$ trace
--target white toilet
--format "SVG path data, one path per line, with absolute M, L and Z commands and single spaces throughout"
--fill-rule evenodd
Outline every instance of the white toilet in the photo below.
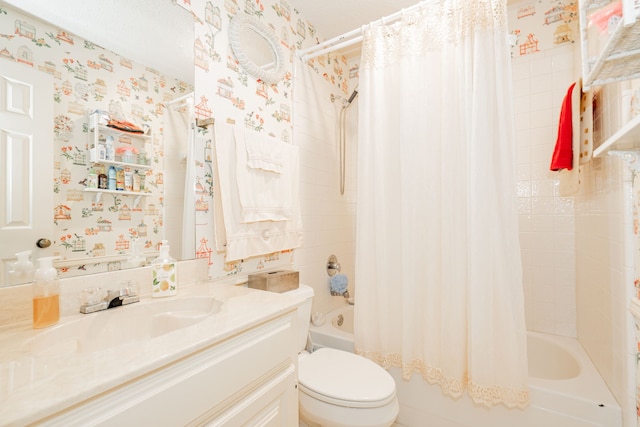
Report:
M 297 319 L 299 323 L 298 347 L 300 351 L 298 358 L 298 394 L 301 425 L 329 427 L 390 427 L 399 414 L 399 407 L 394 380 L 388 372 L 370 360 L 349 352 L 328 348 L 321 348 L 312 353 L 304 351 L 308 335 L 313 295 L 313 288 L 301 284 L 298 289 L 286 293 L 300 300 Z

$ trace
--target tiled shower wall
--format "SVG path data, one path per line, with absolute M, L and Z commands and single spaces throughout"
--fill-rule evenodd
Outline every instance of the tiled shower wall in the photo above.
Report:
M 627 310 L 633 290 L 633 232 L 631 174 L 619 159 L 604 155 L 581 167 L 580 190 L 573 197 L 561 197 L 558 192 L 559 179 L 555 173 L 548 170 L 555 143 L 560 107 L 568 86 L 581 75 L 578 30 L 568 37 L 573 42 L 557 44 L 551 26 L 540 24 L 524 28 L 533 17 L 526 13 L 533 7 L 549 18 L 558 8 L 545 8 L 543 4 L 523 1 L 509 5 L 510 26 L 519 37 L 519 44 L 512 49 L 518 156 L 518 181 L 520 232 L 524 274 L 525 304 L 528 329 L 578 338 L 623 409 L 624 426 L 636 426 L 636 394 L 634 376 L 637 354 L 633 337 L 634 324 Z M 595 114 L 602 141 L 621 127 L 621 92 L 632 83 L 605 85 L 599 95 Z M 575 26 L 574 15 L 565 12 L 564 18 Z
M 517 145 L 517 164 L 519 207 L 519 224 L 523 265 L 523 279 L 527 328 L 536 331 L 576 337 L 575 263 L 575 209 L 573 197 L 561 197 L 558 192 L 558 178 L 556 173 L 548 170 L 556 138 L 558 118 L 562 101 L 570 84 L 575 81 L 574 54 L 574 45 L 567 44 L 531 55 L 517 56 L 512 59 Z
M 636 392 L 634 376 L 637 351 L 633 343 L 634 329 L 633 320 L 627 309 L 633 293 L 634 269 L 633 210 L 631 172 L 619 158 L 604 154 L 582 167 L 581 188 L 575 199 L 576 227 L 576 272 L 577 326 L 578 338 L 612 392 L 623 408 L 624 426 L 636 426 L 635 405 Z M 622 126 L 621 115 L 621 90 L 626 83 L 606 85 L 600 89 L 599 106 L 594 113 L 604 140 Z
M 294 142 L 300 149 L 300 201 L 304 235 L 304 245 L 295 251 L 294 266 L 300 273 L 300 281 L 313 287 L 315 292 L 313 311 L 324 313 L 344 302 L 344 298 L 329 295 L 329 277 L 326 270 L 327 259 L 332 254 L 336 255 L 342 267 L 342 272 L 348 276 L 350 293 L 355 295 L 354 266 L 356 177 L 355 169 L 356 149 L 357 101 L 347 111 L 347 161 L 345 195 L 339 195 L 339 164 L 338 123 L 342 100 L 331 101 L 331 95 L 345 97 L 308 67 L 301 67 L 298 61 L 294 73 L 293 109 L 296 122 L 293 132 Z
M 631 345 L 633 334 L 633 322 L 627 309 L 633 290 L 633 252 L 631 236 L 633 228 L 631 216 L 631 174 L 618 158 L 605 155 L 595 159 L 583 167 L 580 192 L 576 199 L 576 248 L 577 276 L 576 286 L 578 338 L 619 403 L 623 406 L 625 420 L 635 420 L 635 384 L 633 376 L 636 354 Z
M 566 45 L 531 55 L 516 57 L 512 61 L 515 102 L 518 161 L 518 182 L 520 233 L 524 274 L 525 306 L 528 329 L 578 338 L 623 409 L 625 420 L 635 420 L 635 384 L 633 380 L 636 352 L 628 344 L 633 336 L 633 323 L 626 309 L 633 290 L 632 254 L 631 175 L 620 159 L 605 155 L 581 167 L 580 190 L 571 197 L 560 197 L 558 175 L 548 169 L 555 144 L 560 108 L 568 87 L 580 73 L 576 61 L 580 59 L 574 45 Z M 604 140 L 620 127 L 620 85 L 614 84 L 605 86 L 599 97 L 600 132 Z

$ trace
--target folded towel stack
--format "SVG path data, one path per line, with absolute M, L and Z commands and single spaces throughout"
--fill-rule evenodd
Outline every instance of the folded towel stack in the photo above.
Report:
M 344 274 L 336 274 L 330 278 L 330 291 L 332 295 L 336 295 L 343 296 L 348 290 L 348 277 Z
M 238 260 L 300 247 L 302 242 L 302 228 L 298 193 L 299 177 L 299 152 L 298 147 L 283 143 L 279 145 L 278 155 L 270 159 L 269 167 L 280 163 L 282 167 L 280 172 L 249 166 L 245 142 L 249 133 L 230 125 L 223 124 L 215 128 L 214 175 L 214 211 L 216 250 L 226 252 L 226 261 Z M 268 153 L 260 148 L 258 152 L 260 159 L 266 162 Z M 252 134 L 251 138 L 258 138 Z
M 297 178 L 296 172 L 298 168 L 298 147 L 278 141 L 274 138 L 261 135 L 253 131 L 236 132 L 235 139 L 237 164 L 236 169 L 237 185 L 241 206 L 241 222 L 246 223 L 261 221 L 287 221 L 293 219 L 293 196 Z M 270 154 L 267 147 L 273 147 Z M 253 149 L 249 150 L 250 145 Z
M 244 144 L 246 148 L 246 163 L 249 168 L 256 169 L 261 169 L 273 172 L 278 174 L 282 173 L 286 162 L 285 157 L 288 153 L 287 151 L 291 146 L 272 137 L 266 135 L 262 135 L 256 132 L 245 130 L 245 135 Z

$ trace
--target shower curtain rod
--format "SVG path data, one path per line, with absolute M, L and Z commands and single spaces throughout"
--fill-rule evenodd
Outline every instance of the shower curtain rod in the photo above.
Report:
M 165 103 L 165 106 L 170 106 L 172 105 L 183 101 L 194 95 L 194 92 L 191 92 L 187 94 L 173 99 L 172 100 Z
M 295 55 L 304 62 L 321 55 L 330 52 L 361 42 L 363 40 L 362 27 L 353 30 L 331 39 L 306 49 L 298 50 Z M 385 24 L 395 21 L 402 17 L 402 13 L 413 11 L 421 7 L 425 4 L 434 1 L 432 0 L 424 0 L 414 5 L 387 16 L 374 21 L 371 23 L 381 22 Z

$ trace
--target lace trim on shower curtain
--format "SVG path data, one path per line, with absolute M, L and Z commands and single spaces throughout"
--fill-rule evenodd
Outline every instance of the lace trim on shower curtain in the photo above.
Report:
M 395 62 L 402 56 L 422 54 L 429 50 L 439 49 L 446 44 L 456 44 L 471 37 L 475 32 L 484 31 L 504 30 L 506 44 L 506 25 L 507 19 L 506 0 L 442 0 L 434 2 L 430 2 L 412 12 L 404 12 L 400 21 L 390 25 L 385 25 L 379 21 L 363 27 L 364 36 L 362 44 L 362 52 L 361 67 L 383 67 Z
M 433 367 L 418 358 L 407 363 L 403 362 L 401 354 L 390 354 L 384 355 L 378 352 L 368 352 L 356 349 L 356 353 L 375 362 L 387 370 L 393 367 L 401 369 L 403 380 L 409 380 L 414 373 L 418 373 L 431 384 L 439 385 L 443 394 L 458 399 L 466 390 L 474 403 L 488 407 L 502 404 L 509 408 L 525 408 L 529 403 L 529 393 L 527 389 L 515 389 L 494 385 L 482 385 L 474 383 L 472 378 L 465 376 L 462 380 L 446 377 L 441 370 Z

